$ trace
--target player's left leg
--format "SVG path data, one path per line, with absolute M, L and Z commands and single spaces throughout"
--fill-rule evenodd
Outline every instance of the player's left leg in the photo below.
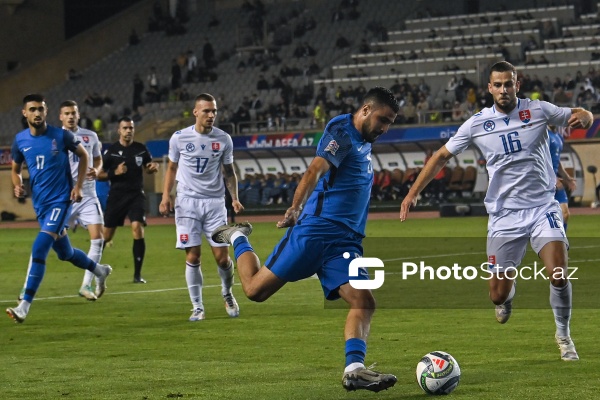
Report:
M 568 254 L 567 250 L 568 242 L 561 221 L 561 214 L 557 201 L 553 203 L 540 213 L 539 221 L 534 228 L 531 241 L 532 247 L 543 261 L 550 280 L 550 304 L 554 315 L 556 327 L 555 337 L 561 351 L 561 358 L 566 361 L 572 361 L 580 359 L 570 336 L 570 325 L 572 306 L 572 285 L 568 279 Z
M 202 231 L 207 233 L 206 236 L 217 264 L 218 273 L 221 279 L 222 287 L 221 292 L 227 314 L 231 317 L 238 317 L 240 312 L 238 304 L 232 292 L 234 280 L 234 266 L 233 262 L 229 256 L 229 245 L 226 243 L 217 243 L 213 241 L 210 234 L 219 227 L 227 223 L 227 211 L 224 200 L 220 199 L 209 199 L 201 201 L 205 214 L 204 222 L 202 227 Z
M 349 304 L 350 308 L 347 317 L 344 330 L 346 360 L 342 383 L 343 387 L 349 391 L 364 389 L 376 392 L 387 389 L 395 385 L 397 379 L 395 375 L 381 373 L 365 367 L 364 361 L 366 356 L 367 340 L 370 330 L 371 320 L 376 308 L 375 300 L 370 290 L 359 290 L 346 283 L 338 289 L 338 295 Z
M 141 272 L 145 255 L 146 247 L 145 243 L 144 230 L 144 224 L 138 221 L 131 221 L 132 232 L 133 238 L 133 249 L 132 247 L 134 262 L 134 276 L 133 283 L 146 283 L 146 280 L 141 276 Z
M 88 231 L 90 239 L 90 246 L 87 256 L 98 264 L 101 260 L 104 242 L 103 237 L 103 216 L 100 204 L 96 197 L 88 197 L 83 199 L 79 206 L 78 217 L 79 221 Z M 90 271 L 86 269 L 79 292 L 80 296 L 84 297 L 89 300 L 96 300 L 97 296 L 92 288 L 92 281 L 95 275 Z
M 225 243 L 232 244 L 234 248 L 234 255 L 236 259 L 239 275 L 244 292 L 251 301 L 261 302 L 265 301 L 285 285 L 287 281 L 282 279 L 272 272 L 270 268 L 260 266 L 260 261 L 249 242 L 248 237 L 252 231 L 251 223 L 245 222 L 228 225 L 224 225 L 218 228 L 212 233 L 211 238 L 215 243 Z

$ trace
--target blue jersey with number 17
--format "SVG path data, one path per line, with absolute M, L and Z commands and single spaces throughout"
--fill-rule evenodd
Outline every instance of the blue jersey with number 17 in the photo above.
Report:
M 555 192 L 556 176 L 553 170 L 548 141 L 547 124 L 566 126 L 571 115 L 571 109 L 556 106 L 544 101 L 525 99 L 517 99 L 517 106 L 508 114 L 504 114 L 494 106 L 486 108 L 474 115 L 464 123 L 446 145 L 447 150 L 455 156 L 472 144 L 476 145 L 484 155 L 489 178 L 489 184 L 484 203 L 488 213 L 496 213 L 502 209 L 528 209 L 551 202 Z
M 371 144 L 365 141 L 360 133 L 354 126 L 352 122 L 352 114 L 344 114 L 334 118 L 329 122 L 317 147 L 316 155 L 329 161 L 331 165 L 330 169 L 320 180 L 304 207 L 304 213 L 321 217 L 337 223 L 341 223 L 364 237 L 365 228 L 368 212 L 371 188 L 373 183 L 373 170 L 371 162 Z
M 29 128 L 22 131 L 17 134 L 13 143 L 11 151 L 13 160 L 17 163 L 26 163 L 29 171 L 33 205 L 37 214 L 49 204 L 57 202 L 68 202 L 70 198 L 70 193 L 73 185 L 69 160 L 68 151 L 74 151 L 80 143 L 71 132 L 51 126 L 47 126 L 46 132 L 38 136 L 31 135 Z

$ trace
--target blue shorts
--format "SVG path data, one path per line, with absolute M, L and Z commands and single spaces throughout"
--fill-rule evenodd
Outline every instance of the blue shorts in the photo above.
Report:
M 558 189 L 555 191 L 555 195 L 554 198 L 561 204 L 568 204 L 568 199 L 567 194 L 565 189 Z
M 297 281 L 317 274 L 327 300 L 339 299 L 338 288 L 342 285 L 349 282 L 349 264 L 355 257 L 361 257 L 363 253 L 362 242 L 362 236 L 343 226 L 322 218 L 309 215 L 304 215 L 294 227 L 289 228 L 266 261 L 265 266 L 271 270 L 277 277 L 287 282 Z M 352 279 L 369 279 L 368 273 L 362 267 L 359 271 L 359 277 L 352 277 Z M 351 253 L 349 258 L 342 257 L 345 252 Z
M 61 233 L 63 229 L 67 227 L 67 223 L 71 212 L 71 202 L 55 202 L 57 203 L 52 203 L 42 208 L 36 208 L 37 218 L 41 228 L 41 231 L 44 231 L 59 234 Z

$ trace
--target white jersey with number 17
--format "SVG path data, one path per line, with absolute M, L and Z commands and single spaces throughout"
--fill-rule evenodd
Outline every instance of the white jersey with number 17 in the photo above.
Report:
M 178 164 L 176 179 L 178 183 L 177 188 L 178 195 L 202 199 L 211 198 L 224 198 L 225 190 L 221 168 L 222 164 L 228 165 L 233 163 L 233 143 L 230 135 L 214 126 L 209 134 L 202 134 L 196 131 L 194 125 L 179 131 L 175 132 L 169 140 L 169 160 Z
M 466 121 L 446 144 L 447 151 L 455 155 L 461 153 L 471 144 L 476 145 L 484 155 L 489 178 L 488 190 L 484 201 L 488 213 L 492 214 L 504 209 L 527 209 L 549 203 L 554 197 L 556 177 L 553 171 L 548 143 L 547 124 L 566 126 L 571 114 L 571 109 L 556 106 L 544 101 L 525 99 L 517 99 L 517 106 L 508 115 L 501 112 L 494 106 L 484 109 Z

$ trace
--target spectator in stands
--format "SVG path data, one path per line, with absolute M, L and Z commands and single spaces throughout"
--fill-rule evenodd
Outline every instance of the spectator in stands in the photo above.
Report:
M 464 73 L 462 73 L 457 83 L 457 85 L 455 91 L 455 97 L 458 101 L 462 102 L 465 100 L 467 89 L 475 87 L 474 83 L 468 79 Z
M 361 39 L 361 43 L 360 43 L 358 51 L 362 54 L 366 54 L 371 52 L 371 49 L 368 43 L 366 38 L 362 38 L 364 39 Z
M 451 121 L 460 123 L 464 122 L 467 118 L 465 118 L 463 108 L 461 107 L 461 103 L 457 100 L 456 100 L 452 108 Z
M 133 80 L 133 93 L 132 110 L 137 111 L 139 107 L 143 105 L 142 95 L 144 90 L 144 82 L 140 77 L 138 73 L 135 73 Z
M 324 102 L 321 100 L 319 100 L 313 111 L 313 115 L 315 124 L 317 128 L 322 130 L 326 127 L 325 126 L 327 115 L 327 111 L 325 108 Z
M 257 90 L 268 90 L 269 88 L 269 84 L 263 75 L 259 75 L 259 76 L 256 87 Z
M 176 90 L 180 88 L 182 83 L 182 74 L 180 66 L 178 64 L 176 59 L 172 59 L 171 64 L 171 78 L 170 76 L 171 84 L 171 88 L 172 90 Z
M 97 92 L 93 92 L 93 93 L 87 95 L 85 99 L 84 98 L 84 103 L 89 106 L 94 108 L 103 106 L 104 102 L 102 96 L 100 96 Z
M 196 81 L 197 77 L 197 72 L 198 62 L 197 57 L 192 49 L 187 51 L 186 67 L 187 71 L 186 76 L 186 82 L 190 83 Z
M 129 38 L 129 44 L 130 46 L 134 46 L 140 43 L 140 40 L 138 35 L 135 29 L 132 29 Z
M 402 108 L 402 114 L 404 118 L 404 123 L 409 124 L 413 124 L 417 123 L 418 119 L 417 111 L 415 106 L 413 102 L 413 97 L 411 93 L 408 93 L 405 104 Z
M 554 90 L 553 94 L 553 98 L 552 102 L 560 106 L 570 106 L 572 102 L 571 103 L 571 98 L 564 90 L 562 86 L 557 86 Z
M 335 47 L 339 49 L 343 49 L 348 47 L 350 46 L 350 42 L 342 35 L 340 33 L 337 38 L 335 43 Z
M 217 66 L 217 62 L 213 46 L 212 45 L 208 38 L 209 37 L 205 37 L 205 42 L 203 48 L 203 59 L 205 66 L 206 70 L 211 70 Z
M 99 137 L 103 132 L 104 127 L 104 123 L 101 116 L 99 114 L 94 120 L 92 124 L 93 130 L 93 131 L 97 133 Z
M 66 79 L 69 81 L 70 80 L 78 80 L 82 78 L 83 76 L 82 74 L 77 71 L 73 68 L 70 68 L 67 73 L 66 75 Z

